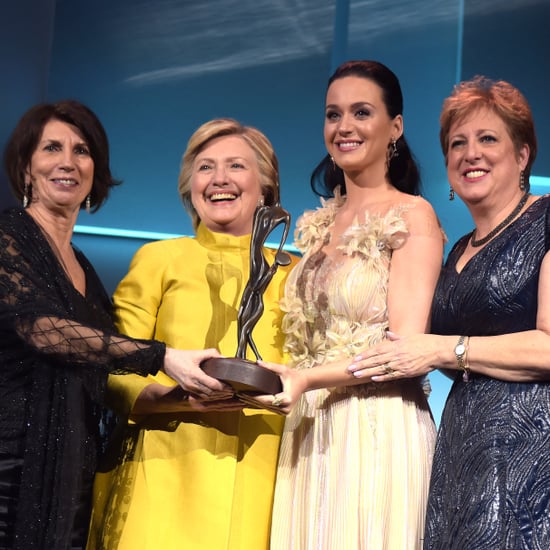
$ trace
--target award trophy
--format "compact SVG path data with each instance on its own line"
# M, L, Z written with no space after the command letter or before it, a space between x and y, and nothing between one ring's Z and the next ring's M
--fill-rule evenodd
M283 249L290 227L290 214L278 204L271 206L260 206L255 210L251 238L249 279L243 293L238 313L238 345L235 358L212 358L204 361L201 366L206 374L230 384L234 389L237 398L252 406L260 407L253 399L255 395L266 394L275 394L283 390L279 376L254 362L246 359L246 352L249 345L258 360L262 359L252 338L252 332L264 311L263 294L279 266L289 265L291 260L289 256ZM284 223L283 233L272 265L266 260L263 249L267 238L275 228ZM262 405L263 408L271 408Z

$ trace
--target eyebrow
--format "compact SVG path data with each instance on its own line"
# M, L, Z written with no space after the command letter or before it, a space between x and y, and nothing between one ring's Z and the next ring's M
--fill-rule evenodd
M244 157L236 156L232 157L230 157L222 159L222 162L230 162L238 160L249 162L249 160ZM214 159L210 157L202 157L198 156L195 161L206 162L216 162L216 159Z
M41 139L38 145L47 144L62 145L62 141L57 138L43 138L45 139ZM81 140L81 141L76 142L72 145L75 146L82 146L89 147L89 145L85 140Z
M367 106L372 109L376 109L376 107L371 103L367 101L359 101L361 102L356 102L350 105L351 108L357 108ZM328 104L330 105L326 105L325 109L334 108L338 108L338 106L334 104Z
M499 133L497 130L486 128L488 129L480 129L475 131L474 136L476 136L481 135L485 133L489 133L493 135L499 135ZM458 132L460 133L449 134L449 138L458 137L464 137L467 135L463 132Z

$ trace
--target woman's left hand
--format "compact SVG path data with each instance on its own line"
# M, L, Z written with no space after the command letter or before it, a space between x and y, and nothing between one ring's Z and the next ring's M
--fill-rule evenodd
M433 371L437 362L436 336L425 334L418 334L405 337L401 337L388 331L386 340L365 350L355 357L352 364L347 369L357 378L369 378L375 382L386 382L398 379L418 377Z

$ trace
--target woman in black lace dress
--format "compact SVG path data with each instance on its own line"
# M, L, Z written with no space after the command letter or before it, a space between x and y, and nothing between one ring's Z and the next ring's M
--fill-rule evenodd
M457 86L442 108L440 136L451 187L451 200L456 193L467 205L475 224L474 230L460 239L451 250L438 283L432 311L432 335L420 335L401 339L391 334L388 342L363 354L351 369L359 376L369 376L373 366L385 362L394 372L375 380L397 379L429 372L433 367L445 369L454 380L442 417L433 466L428 507L425 548L432 550L549 549L550 545L550 259L550 195L539 197L529 195L529 178L537 147L532 115L525 97L512 85L479 77Z
M72 100L35 106L23 116L11 137L5 152L5 167L14 193L24 208L7 210L0 215L0 548L59 550L84 547L86 539L92 478L105 429L99 430L106 417L101 402L108 373L137 373L145 375L163 370L173 377L188 391L213 398L227 395L226 389L217 381L203 374L198 365L202 359L218 355L216 351L180 351L167 348L162 342L131 339L116 333L111 316L111 303L97 275L82 253L71 246L72 233L80 208L97 209L102 205L116 181L111 177L107 137L100 122L88 108Z

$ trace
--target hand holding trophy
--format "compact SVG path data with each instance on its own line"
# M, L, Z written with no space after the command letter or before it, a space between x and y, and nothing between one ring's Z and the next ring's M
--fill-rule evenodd
M231 385L240 400L254 407L260 406L253 399L255 395L278 393L283 389L278 375L260 366L255 362L246 359L246 349L250 346L258 362L262 358L252 338L252 332L264 310L263 295L279 266L290 265L291 258L283 249L290 227L290 214L278 204L271 206L259 205L255 212L251 237L250 264L250 275L242 297L238 313L238 346L235 358L214 358L204 361L201 366L207 374ZM269 264L264 255L264 245L268 236L281 224L284 224L283 231L273 264ZM262 406L279 413L279 408Z

